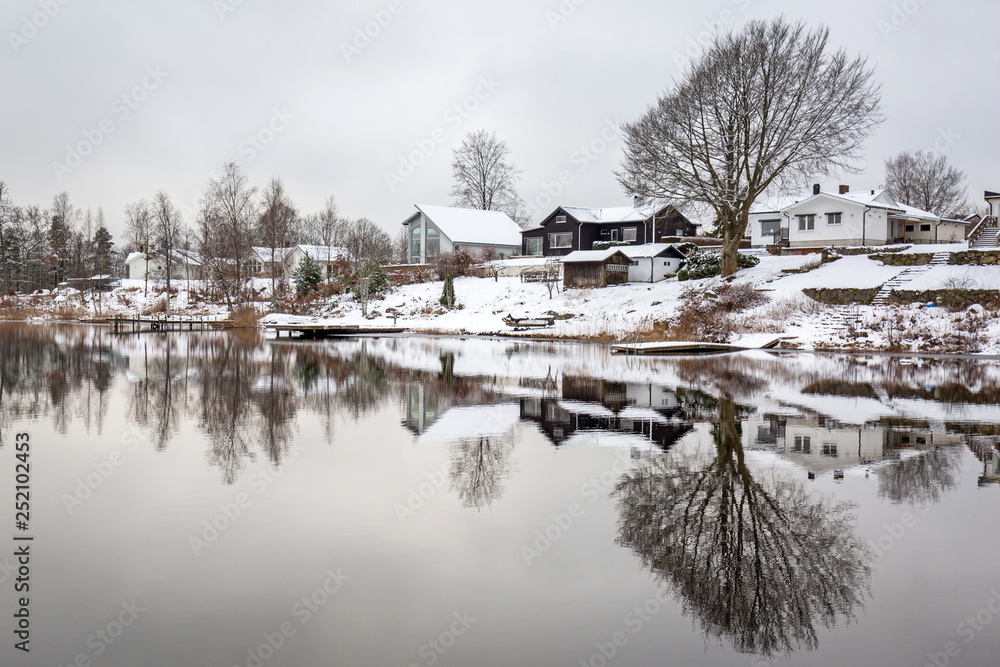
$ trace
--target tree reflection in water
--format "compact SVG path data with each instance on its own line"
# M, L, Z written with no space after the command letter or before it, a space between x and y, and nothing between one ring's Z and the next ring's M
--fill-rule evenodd
M928 451L891 463L878 471L879 485L879 496L895 503L905 503L913 505L922 505L939 502L945 494L958 486L962 461L962 448L950 446Z
M648 569L665 582L708 637L726 638L737 651L767 656L818 647L817 629L833 627L839 618L851 619L867 594L871 571L869 550L854 532L854 506L807 493L802 485L773 473L753 475L747 466L732 401L724 398L719 401L719 424L713 428L715 449L709 460L695 456L683 458L677 453L659 456L624 477L617 486L620 514L618 543L633 550Z
M504 491L504 484L510 474L513 441L511 436L484 436L462 440L453 445L450 472L452 490L456 491L465 508L480 510L500 499Z

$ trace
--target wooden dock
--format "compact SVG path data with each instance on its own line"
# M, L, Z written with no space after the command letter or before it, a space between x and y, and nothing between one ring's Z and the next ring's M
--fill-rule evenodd
M403 333L406 329L399 327L368 327L364 328L359 325L337 325L317 323L289 323L287 324L266 324L265 328L274 331L277 338L281 337L282 333L286 333L288 338L296 338L309 340L366 335L381 335Z
M758 349L772 349L779 344L784 336L762 335L753 335L732 344L691 341L637 342L620 344L611 346L612 353L645 356L690 355L700 355L723 354Z
M212 320L200 318L177 316L136 316L132 317L116 316L103 321L93 320L88 323L109 325L113 334L128 334L161 333L191 331L204 331L230 329L234 327L232 320Z

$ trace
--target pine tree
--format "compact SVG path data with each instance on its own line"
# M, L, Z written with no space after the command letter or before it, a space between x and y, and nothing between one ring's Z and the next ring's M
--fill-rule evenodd
M306 255L296 268L293 274L293 280L295 284L297 294L300 298L309 295L315 290L322 280L322 275L320 267L310 256Z

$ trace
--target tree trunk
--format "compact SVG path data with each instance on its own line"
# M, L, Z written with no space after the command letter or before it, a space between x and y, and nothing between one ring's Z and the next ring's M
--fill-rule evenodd
M723 278L728 277L736 273L739 268L737 258L742 235L734 236L730 230L727 230L723 238L723 247L721 269L721 274Z

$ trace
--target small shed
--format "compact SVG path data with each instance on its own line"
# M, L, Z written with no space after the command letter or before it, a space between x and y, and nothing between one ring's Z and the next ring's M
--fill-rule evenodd
M621 247L615 247L604 250L574 251L562 259L564 266L564 288L589 288L620 284L627 282L632 259L622 251Z
M667 276L677 273L686 260L686 256L674 244L648 244L644 245L628 247L628 255L633 261L629 271L629 281L653 283L665 280Z

